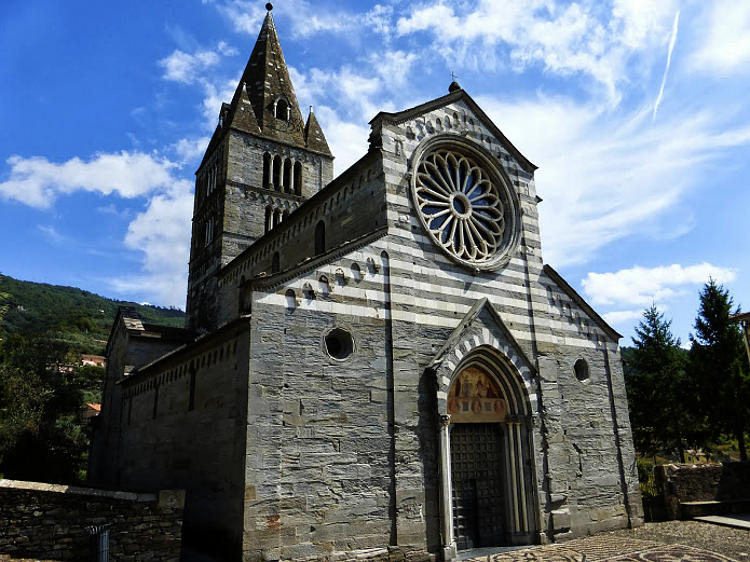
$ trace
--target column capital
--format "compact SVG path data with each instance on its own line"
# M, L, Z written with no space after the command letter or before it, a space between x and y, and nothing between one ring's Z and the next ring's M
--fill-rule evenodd
M441 414L440 417L440 423L443 428L447 427L450 423L451 418L450 414Z

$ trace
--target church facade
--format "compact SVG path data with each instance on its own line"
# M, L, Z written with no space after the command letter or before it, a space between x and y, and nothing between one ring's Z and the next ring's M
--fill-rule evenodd
M544 543L642 523L642 513L617 333L542 259L533 166L455 81L444 96L398 113L380 113L372 119L368 153L334 179L332 154L313 112L301 116L270 10L232 100L221 107L218 126L197 171L185 330L146 325L131 311L121 308L110 335L103 408L93 442L90 477L95 484L135 490L186 488L185 539L198 538L226 558L249 560L336 559L454 559L460 551L477 547Z

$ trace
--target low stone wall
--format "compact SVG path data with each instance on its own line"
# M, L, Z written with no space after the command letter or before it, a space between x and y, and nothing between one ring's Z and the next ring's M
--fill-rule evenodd
M733 504L750 503L750 462L737 462L735 463L696 465L680 464L672 464L655 467L656 484L663 494L668 519L686 519L695 515L701 506L716 512L733 512Z
M47 560L70 560L83 561L92 559L92 527L108 529L110 561L157 561L180 560L182 518L185 496L184 491L162 491L157 494L141 494L108 491L70 486L0 479L0 559L6 554L16 558L41 558Z

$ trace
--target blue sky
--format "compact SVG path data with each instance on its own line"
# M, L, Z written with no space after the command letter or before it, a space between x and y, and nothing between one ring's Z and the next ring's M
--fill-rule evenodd
M711 276L729 288L737 304L750 309L748 230L750 159L750 3L733 1L634 0L563 2L552 0L458 0L450 2L278 0L274 8L275 21L302 111L312 104L331 145L338 174L367 150L368 122L379 110L398 111L446 93L452 73L513 143L536 165L544 257L623 335L626 346L644 308L654 302L673 322L673 331L686 342L695 317L700 287ZM233 0L92 3L75 0L6 0L0 4L0 256L0 272L22 279L76 286L111 297L184 307L194 172L216 121L221 102L229 100L254 43L265 13L264 2Z

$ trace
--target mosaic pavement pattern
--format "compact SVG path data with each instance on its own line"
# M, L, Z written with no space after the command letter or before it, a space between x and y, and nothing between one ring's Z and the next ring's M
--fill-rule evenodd
M622 562L736 562L732 558L713 552L681 545L664 545L650 541L621 537L601 536L572 540L563 544L532 547L525 549L491 554L469 559L468 562L578 562L599 561Z

